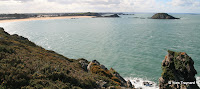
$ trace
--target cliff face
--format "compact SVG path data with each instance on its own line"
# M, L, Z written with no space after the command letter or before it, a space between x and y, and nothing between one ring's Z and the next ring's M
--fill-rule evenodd
M166 13L158 13L154 15L150 18L153 19L178 19L180 18L176 18Z
M168 55L165 56L165 58L162 63L162 71L163 69L162 75L159 79L159 85L160 89L200 89L197 85L196 83L195 74L197 74L196 69L195 71L193 64L194 66L194 61L184 52L178 52L168 51Z
M6 32L5 32L3 28L0 28L0 88L9 88L13 89L20 88L37 88L35 89L42 88L58 89L62 88L66 89L79 88L89 89L98 88L119 88L123 87L125 88L129 87L130 88L134 86L130 86L130 82L125 81L117 72L112 69L108 70L105 66L96 61L95 60L90 62L84 59L80 59L76 60L74 59L70 59L59 54L53 51L47 50L29 41L28 39L21 36L16 35L11 35Z

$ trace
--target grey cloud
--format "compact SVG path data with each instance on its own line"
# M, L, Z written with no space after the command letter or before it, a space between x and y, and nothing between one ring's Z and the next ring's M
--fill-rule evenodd
M78 3L76 4L82 3L94 5L105 5L116 4L120 4L120 0L107 0L109 1L96 0L90 1L92 0L47 0L50 2L54 2L62 4L71 4Z
M34 1L32 0L0 0L1 1L16 1L25 2Z
M34 1L32 0L15 0L13 1L18 1L25 2Z
M181 7L190 6L198 6L198 5L200 2L199 0L173 0L170 2L168 3L171 4L175 6L183 6Z
M78 0L47 0L50 2L54 2L62 4L71 4L81 2Z
M120 0L111 0L105 1L97 0L95 1L86 1L84 2L89 4L96 5L105 5L116 4L114 5L119 4L120 4Z

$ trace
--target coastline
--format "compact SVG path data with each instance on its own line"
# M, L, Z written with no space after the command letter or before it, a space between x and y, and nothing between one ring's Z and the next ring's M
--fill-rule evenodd
M72 18L92 18L96 16L61 16L59 17L44 17L36 18L32 18L18 19L14 19L4 20L0 20L0 23L12 22L23 21L27 21L40 20L44 20L55 19L59 19Z

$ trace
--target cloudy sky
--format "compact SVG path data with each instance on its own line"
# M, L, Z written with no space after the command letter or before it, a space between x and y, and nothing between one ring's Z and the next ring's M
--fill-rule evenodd
M200 13L200 0L0 0L0 13L41 13L45 12L49 13L58 12L158 12L177 13Z

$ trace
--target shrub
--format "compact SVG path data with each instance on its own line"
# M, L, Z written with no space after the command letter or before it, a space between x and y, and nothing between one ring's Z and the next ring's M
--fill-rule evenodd
M0 46L0 52L11 53L9 54L14 53L14 50L11 48L1 45Z

